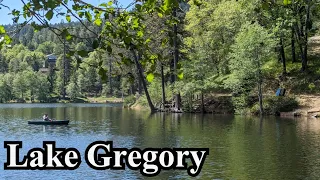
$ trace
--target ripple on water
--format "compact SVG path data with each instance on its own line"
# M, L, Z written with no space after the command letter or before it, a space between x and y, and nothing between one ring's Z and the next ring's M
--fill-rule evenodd
M12 140L23 141L23 147L20 152L21 156L26 154L29 149L42 146L43 141L56 141L57 147L74 147L79 150L83 161L79 169L72 171L51 170L47 171L0 171L0 179L52 179L145 179L139 172L130 170L114 171L109 170L99 171L89 168L84 159L84 151L90 143L100 140L114 142L113 146L129 148L137 147L141 148L152 147L175 147L210 148L210 153L206 160L198 179L320 179L320 121L307 119L295 120L268 118L262 120L252 117L225 116L182 114L171 114L159 113L151 115L144 112L122 109L111 105L99 104L0 104L0 139L4 141ZM28 125L26 121L40 119L43 112L48 112L51 118L71 120L68 126L46 126ZM186 171L162 171L160 175L150 179L190 179ZM6 161L6 151L0 151L0 165Z

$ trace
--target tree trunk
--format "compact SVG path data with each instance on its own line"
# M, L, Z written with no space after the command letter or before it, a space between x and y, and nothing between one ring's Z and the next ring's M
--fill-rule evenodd
M62 91L63 95L63 99L67 98L66 97L66 87L65 89L66 85L66 37L64 34L64 41L63 46L64 44L63 57L63 68L64 66L63 70L64 68L63 77L63 91L62 89L63 93Z
M31 92L31 102L33 102L34 98L34 93L32 88L30 92Z
M298 25L299 24L295 24L296 37L298 44L301 56L301 62L305 62L305 60L304 57L305 59L302 43L302 34L300 29ZM303 65L301 69L302 71L303 69Z
M307 69L307 63L308 59L307 55L308 41L308 34L310 22L310 0L308 0L307 3L306 12L307 10L306 14L305 27L304 39L303 43L304 41L304 46L303 55L304 57L302 62L302 66L301 70L304 71L308 70Z
M295 46L294 28L292 27L291 41L291 45L292 59L292 63L296 62Z
M140 97L142 94L142 83L140 77L138 80L138 91ZM141 59L141 54L138 54L138 59Z
M174 69L174 59L175 58L171 59L170 64L170 74L171 72L170 79L170 83L173 84L175 80ZM172 55L173 57L173 52Z
M130 94L133 95L134 93L134 89L133 91L134 88L132 84L130 87Z
M178 39L177 34L178 36L177 29L177 24L174 24L173 28L174 34L173 44L174 46L174 82L178 81L177 80L177 68L179 55L178 46ZM180 110L181 98L179 93L175 95L175 110ZM173 17L177 17L176 11L178 10L175 7L173 10Z
M205 109L204 100L204 94L205 93L201 92L201 112L204 113L205 113Z
M136 66L137 69L139 74L139 79L141 80L145 93L145 94L147 98L148 104L151 112L155 112L156 110L156 109L153 104L150 97L145 80L143 73L142 68L137 55L136 54L135 50L131 47L130 50L134 57L134 59Z
M161 62L161 75L162 89L162 99L163 107L165 107L166 98L165 95L165 81L164 76L163 65Z
M140 97L142 94L142 83L139 77L138 82L138 91Z
M121 94L122 102L124 101L124 96L123 87L121 90Z
M109 93L111 97L113 93L112 82L112 65L111 56L109 59L109 91L110 89Z
M284 76L286 73L286 62L284 49L282 36L280 39L280 53L281 59L283 66L283 72L282 72Z

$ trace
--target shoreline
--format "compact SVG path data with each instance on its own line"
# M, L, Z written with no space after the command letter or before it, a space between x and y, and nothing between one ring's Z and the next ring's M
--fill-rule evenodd
M299 95L292 95L295 97L299 104L298 108L296 108L290 111L280 112L276 115L266 114L266 116L270 116L291 117L307 117L320 118L320 95L304 94ZM37 103L42 104L49 104L60 103L65 104L72 103L83 104L87 103L98 104L108 104L106 103L115 104L123 104L122 108L131 109L141 111L149 111L148 107L143 106L138 103L135 103L128 106L125 104L122 98L108 97L110 98L102 97L88 97L86 98L80 98L74 101L68 100L60 100L59 101L57 97L54 102L48 102L30 101L30 100L22 102L16 101L12 101L0 104L33 104ZM181 113L202 114L206 114L229 115L237 115L232 111L231 106L229 99L232 97L229 95L210 95L206 100L205 109L206 107L206 112L202 112L198 110L185 111ZM177 112L164 111L170 113L179 113Z
M265 114L265 116L291 117L301 117L320 118L320 95L316 94L301 94L297 95L289 95L295 98L298 103L298 107L293 109L289 111L281 111L277 114ZM198 110L194 111L185 111L182 113L201 114L206 114L229 115L237 115L234 111L230 109L231 105L229 100L231 99L231 95L224 95L218 94L220 95L214 95L207 98L207 104L205 103L206 112L202 112ZM149 108L141 105L137 103L135 103L130 106L126 108L137 110L149 111ZM169 110L163 112L174 113L181 113L179 112L172 112ZM250 115L255 115L254 113ZM158 111L161 112L163 111Z
M24 104L43 103L123 103L123 102L122 98L118 98L112 97L113 98L99 97L88 97L84 98L79 98L75 100L65 99L58 100L60 99L58 98L52 98L51 101L46 102L42 102L37 100L35 101L28 100L20 101L22 100L17 100L9 101L4 103L0 103L1 104L15 104L19 103Z

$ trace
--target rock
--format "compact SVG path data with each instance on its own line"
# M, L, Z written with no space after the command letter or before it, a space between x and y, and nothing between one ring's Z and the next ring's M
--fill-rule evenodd
M316 114L312 115L312 117L316 118L320 118L320 114Z
M302 115L301 112L295 111L297 112L280 112L280 116L283 117L298 117Z
M320 112L320 109L319 108L315 108L313 109L312 109L307 112L308 114L313 113L315 113Z

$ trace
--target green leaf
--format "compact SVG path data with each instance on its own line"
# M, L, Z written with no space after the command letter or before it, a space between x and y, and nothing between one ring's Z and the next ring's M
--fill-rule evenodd
M68 31L67 29L63 29L62 34L61 32L62 37L63 35L67 41L68 41L72 40L72 36Z
M183 72L180 73L176 76L180 79L183 79L183 75L184 77Z
M164 0L164 4L162 8L163 8L166 13L171 7L172 1L174 0Z
M15 9L13 10L12 11L12 15L15 16L19 16L20 13L21 12Z
M99 47L99 43L98 40L94 40L92 46L93 49L95 49Z
M88 11L86 11L85 14L86 19L90 22L92 21L92 16L90 12Z
M6 44L10 44L12 41L12 40L9 35L6 34L4 37Z
M99 6L103 7L107 7L109 6L105 3L100 4Z
M72 35L68 34L66 36L66 40L68 41L72 40Z
M143 35L144 35L142 31L138 31L137 34L138 37L143 37Z
M78 12L79 17L82 18L84 14L84 12Z
M193 3L197 6L203 5L202 4L202 2L198 0L194 0Z
M66 15L66 20L69 22L71 22L71 16L70 15Z
M124 37L124 43L128 45L131 43L131 38L129 37Z
M148 82L152 82L154 79L154 74L153 73L149 73L146 78Z
M145 44L147 44L152 41L151 40L149 37L147 40L146 38Z
M107 46L107 51L110 53L112 53L112 49L110 45Z
M74 51L70 51L67 53L71 56L72 56L76 53Z
M137 18L133 20L133 24L132 27L134 28L138 28L139 26L139 19Z
M55 0L48 0L46 4L48 8L54 9L56 6Z
M123 64L128 65L130 65L134 63L131 61L132 60L126 57L122 57L122 59L121 60Z
M109 19L109 13L104 13L104 18L105 20Z
M163 16L163 14L162 13L158 13L158 15L161 19Z
M110 0L108 3L108 6L112 6L113 4L112 0L111 2Z
M167 42L168 44L168 38L165 38L161 40L161 44L163 47L166 46Z
M5 34L6 33L5 29L1 24L0 26L0 34Z
M45 15L48 20L51 20L53 16L53 11L51 10L49 10Z
M135 7L137 10L138 11L140 11L142 6L140 5L142 4L136 4Z
M291 0L283 0L283 4L286 5L287 5L291 4Z
M94 24L98 25L96 26L101 26L102 22L103 21L99 18L100 19L96 19L94 22Z
M98 73L103 81L106 81L106 79L107 81L106 70L101 67L100 66Z
M77 54L81 56L81 57L85 57L88 56L88 51L82 50L81 51L77 51Z

